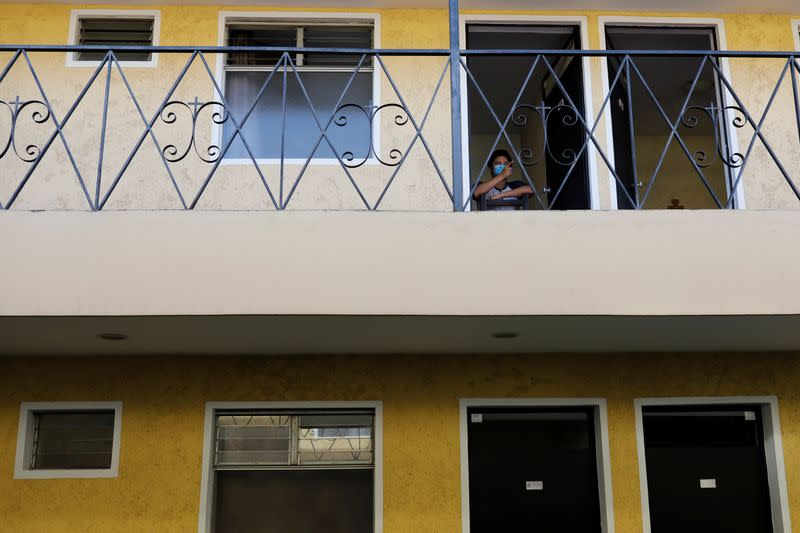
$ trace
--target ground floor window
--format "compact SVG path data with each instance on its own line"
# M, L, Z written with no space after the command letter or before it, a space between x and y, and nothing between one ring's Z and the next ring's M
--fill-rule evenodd
M323 530L334 533L372 533L375 529L375 409L339 409L265 410L233 409L214 411L211 462L211 531L220 532L310 533Z

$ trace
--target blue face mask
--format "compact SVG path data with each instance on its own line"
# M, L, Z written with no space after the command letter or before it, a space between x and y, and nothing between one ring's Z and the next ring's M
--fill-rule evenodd
M492 171L492 176L495 177L499 176L502 173L506 166L505 164L497 164L493 166Z

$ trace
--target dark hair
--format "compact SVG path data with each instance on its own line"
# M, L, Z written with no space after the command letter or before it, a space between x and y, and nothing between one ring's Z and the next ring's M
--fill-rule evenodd
M493 163L496 158L501 156L505 157L508 161L512 160L511 156L507 150L501 149L496 149L492 154L488 162L487 167L491 168Z

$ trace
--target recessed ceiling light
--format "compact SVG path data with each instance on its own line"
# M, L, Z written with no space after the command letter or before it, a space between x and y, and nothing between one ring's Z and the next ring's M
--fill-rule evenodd
M493 339L511 339L519 337L519 333L517 332L512 332L508 331L506 332L496 332L491 335Z
M97 335L98 338L102 340L113 341L122 341L127 339L128 335L120 333L102 333Z

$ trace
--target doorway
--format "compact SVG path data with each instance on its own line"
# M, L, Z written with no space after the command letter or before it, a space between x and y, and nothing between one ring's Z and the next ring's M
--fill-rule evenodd
M469 155L466 164L470 187L489 178L488 160L494 149L504 149L510 152L514 161L513 179L532 185L541 200L541 205L532 195L528 209L591 209L591 197L589 177L587 132L576 115L585 116L584 61L579 57L551 55L545 56L553 72L547 66L541 57L534 67L537 55L530 55L467 56L467 64L470 74L466 75L466 105L468 120L465 148ZM581 26L566 24L514 24L483 21L467 22L465 29L467 50L581 50ZM509 117L504 136L496 120L502 123Z
M642 405L640 414L640 461L644 461L642 480L647 512L645 531L651 533L770 533L787 531L781 502L785 493L785 481L782 477L782 456L780 452L780 435L775 433L776 422L769 405L753 403L723 403L725 404Z
M603 504L603 473L604 455L600 452L599 409L595 406L486 406L474 405L462 412L466 426L468 512L465 533L489 533L523 531L538 533L602 533L608 513Z
M615 168L619 180L615 184L618 209L675 209L702 209L726 206L732 193L730 171L724 161L735 162L730 134L722 84L713 64L721 67L721 59L690 56L638 56L631 56L634 66L624 64L621 56L608 57L608 80L613 84L608 108L611 115ZM605 44L607 50L688 50L713 51L718 49L716 28L711 26L673 26L619 25L605 25ZM677 124L676 133L684 143L685 151L676 136L670 142L671 124ZM659 109L654 98L659 102L664 114Z

